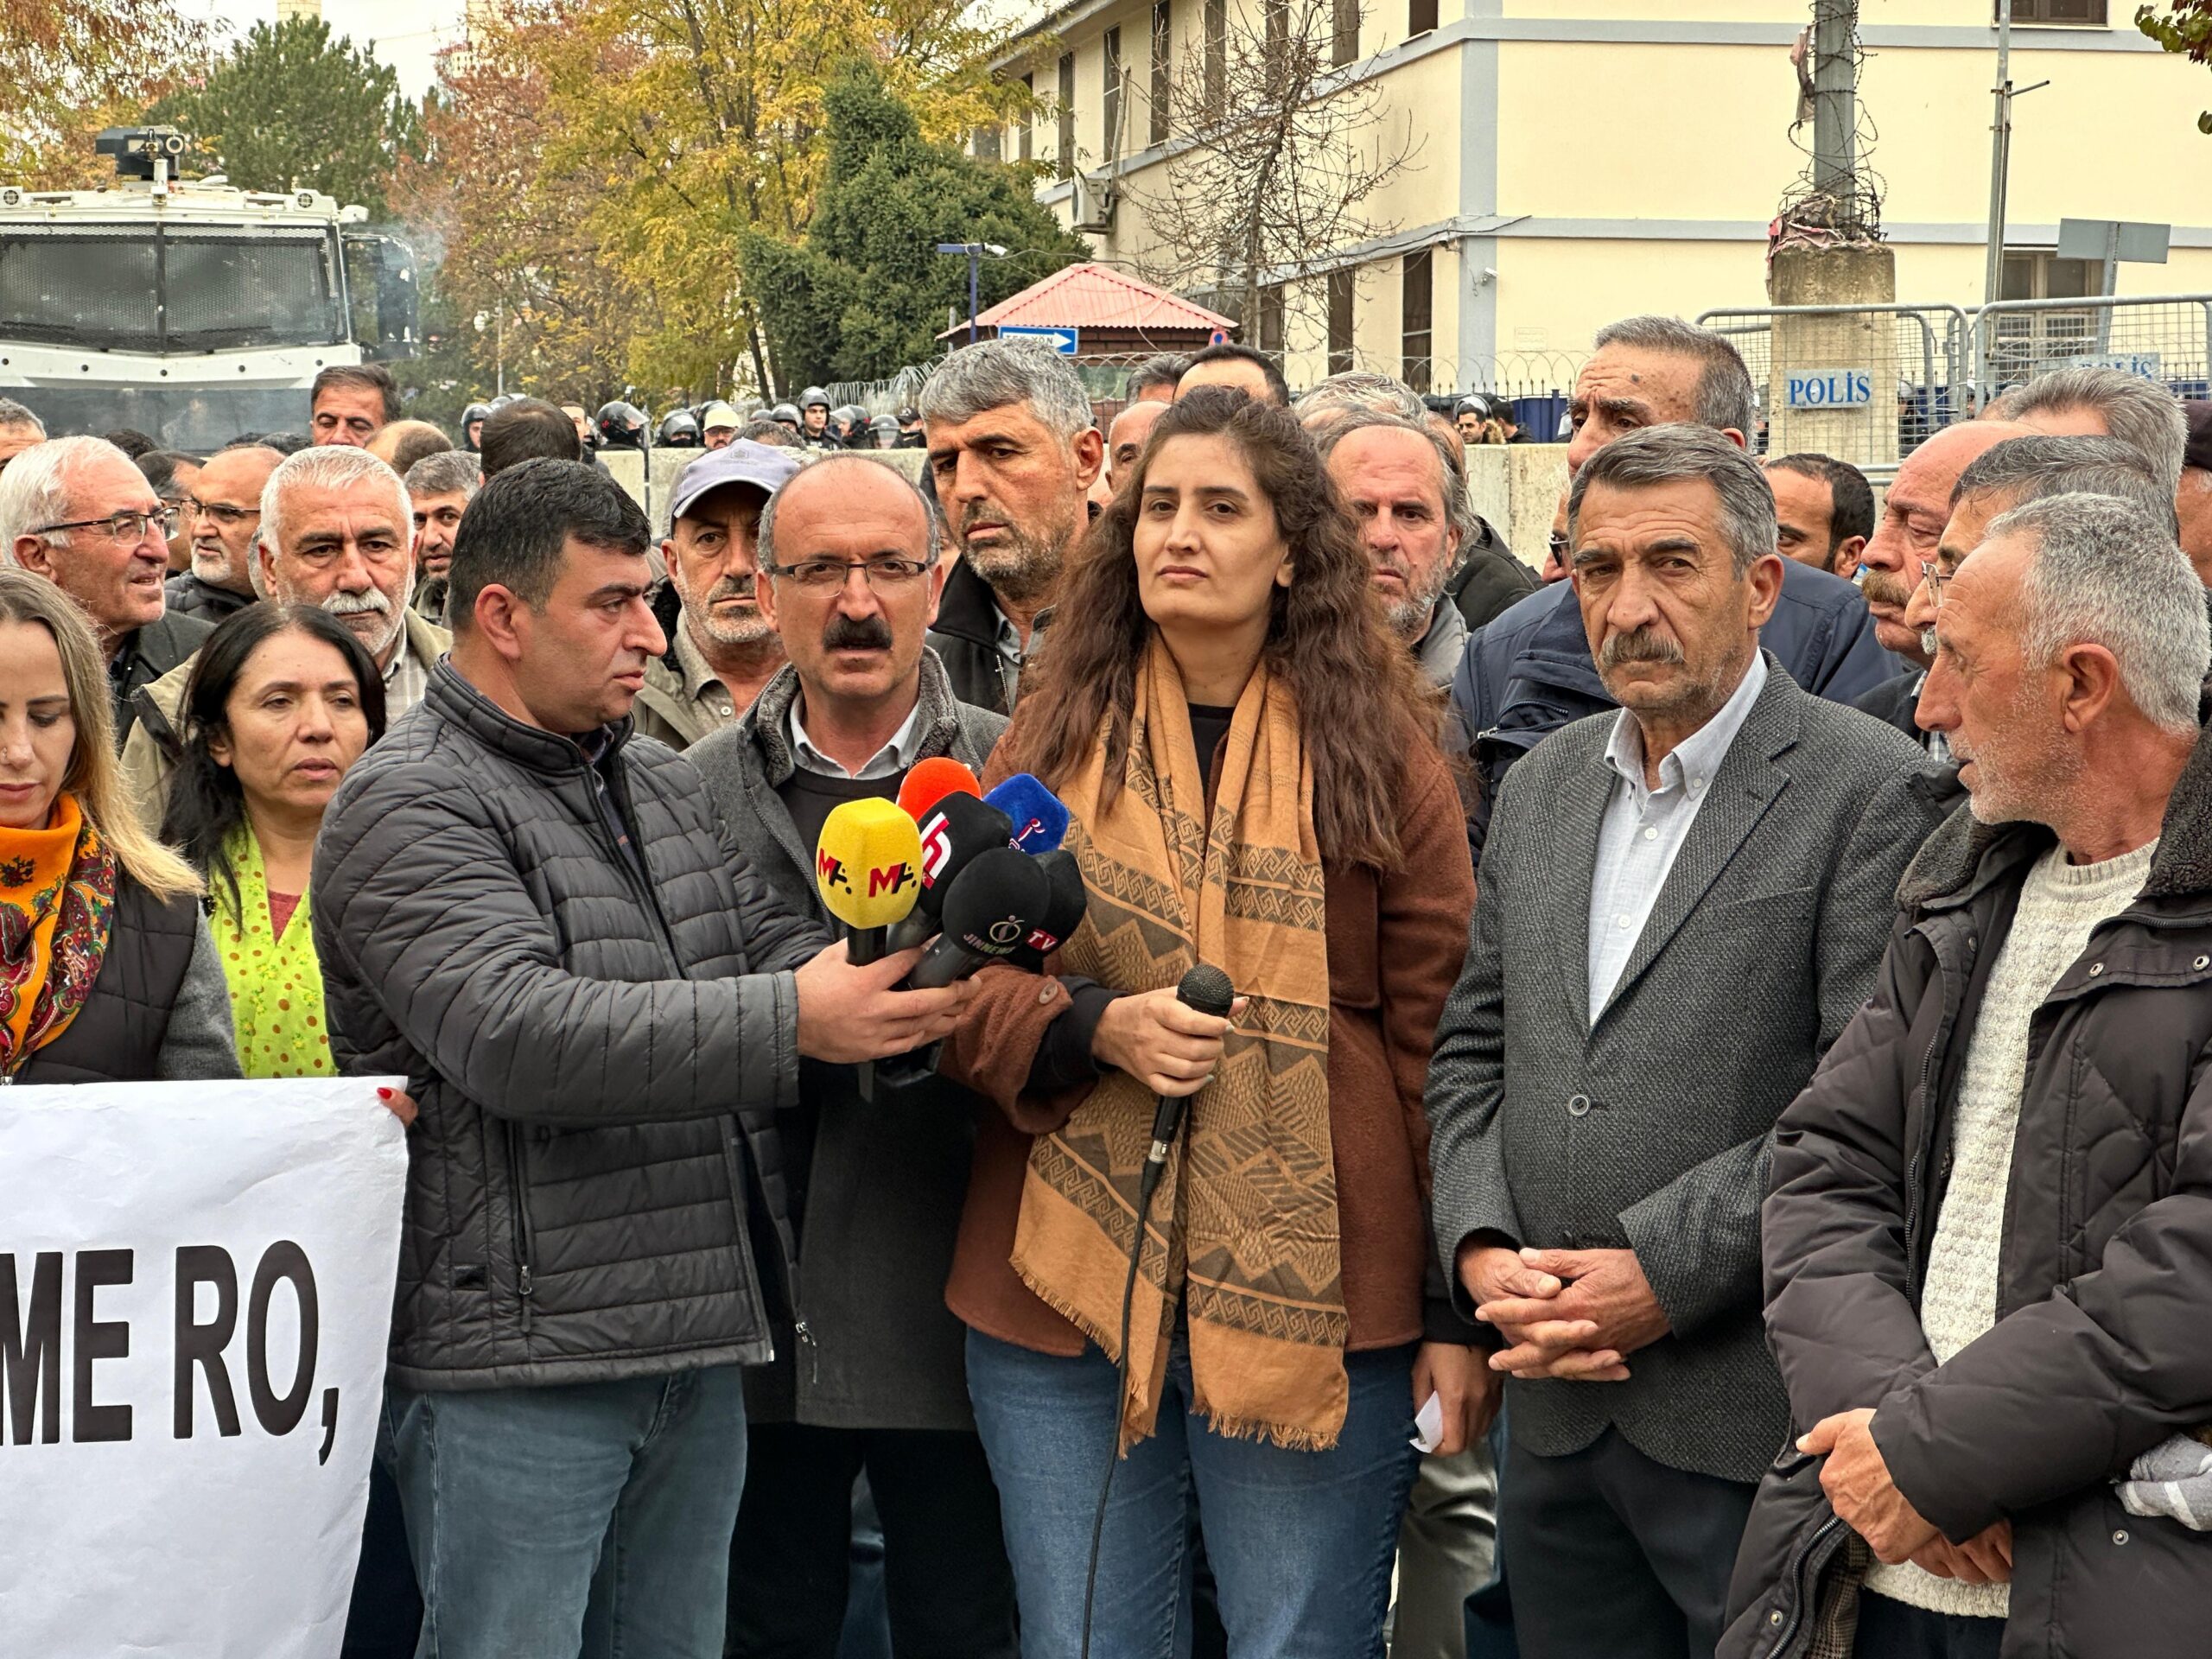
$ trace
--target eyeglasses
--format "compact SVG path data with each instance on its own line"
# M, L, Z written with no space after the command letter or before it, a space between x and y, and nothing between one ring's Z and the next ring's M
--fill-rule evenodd
M1943 571L1937 561L1923 561L1922 565L1923 581L1929 589L1934 607L1940 611L1943 602L1944 590L1957 574L1955 570Z
M153 512L122 512L104 518L48 524L31 533L38 534L79 530L99 530L119 545L134 545L144 538L149 524L159 523L164 540L176 532L181 517L177 508L164 506Z
M258 508L244 508L221 504L206 503L188 495L184 500L184 510L188 513L209 518L219 525L230 527L260 516Z
M1548 536L1548 546L1552 560L1564 567L1569 561L1570 539L1563 532L1553 531Z
M901 589L925 575L938 561L885 557L860 562L824 559L804 560L790 565L763 565L763 573L779 579L788 578L803 588L825 592L846 586L852 571L860 571L869 588L879 591Z

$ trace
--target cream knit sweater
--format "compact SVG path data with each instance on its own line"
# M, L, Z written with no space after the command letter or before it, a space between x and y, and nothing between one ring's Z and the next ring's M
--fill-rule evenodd
M2157 842L2094 865L2074 866L2056 846L2037 862L2025 880L2014 920L1993 969L1970 1039L1953 1133L1953 1164L1930 1249L1921 1311L1924 1332L1940 1364L1993 1327L2011 1165L2026 1071L2031 1018L2065 972L2081 956L2094 927L2125 909L2145 884ZM2004 1618L2009 1608L2009 1586L1973 1586L1930 1575L1910 1562L1893 1567L1877 1563L1866 1580L1868 1590L1916 1607L1947 1615Z

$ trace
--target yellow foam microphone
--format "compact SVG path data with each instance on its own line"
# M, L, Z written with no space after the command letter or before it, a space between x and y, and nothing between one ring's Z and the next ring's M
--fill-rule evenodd
M882 956L886 929L906 918L920 895L922 849L916 822L890 799L868 798L842 803L830 812L818 838L816 863L817 887L827 910L847 928L851 961L872 963Z
M887 929L912 912L921 892L922 847L916 821L891 799L867 798L840 803L830 814L818 837L816 862L817 889L826 908L846 929L849 960L855 963L873 963L883 956ZM864 1062L857 1070L861 1099L873 1100L874 1065Z

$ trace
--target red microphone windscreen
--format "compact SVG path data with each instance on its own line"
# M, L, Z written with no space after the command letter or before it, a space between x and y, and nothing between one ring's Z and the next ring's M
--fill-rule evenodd
M918 761L908 772L897 796L897 805L918 823L946 795L958 793L981 797L982 791L976 773L964 764L949 758L935 757Z

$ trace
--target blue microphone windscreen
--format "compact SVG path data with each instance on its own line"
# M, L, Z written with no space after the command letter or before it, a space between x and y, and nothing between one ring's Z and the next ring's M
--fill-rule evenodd
M1065 838L1070 819L1067 808L1052 791L1030 773L1019 773L1002 781L984 798L1007 814L1013 826L1012 844L1033 856L1058 849Z

